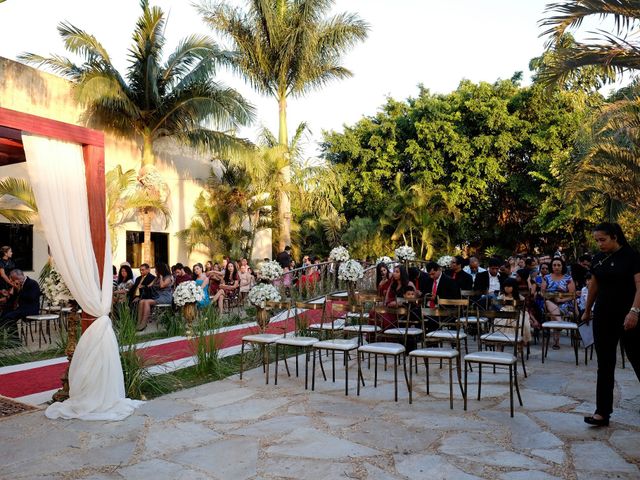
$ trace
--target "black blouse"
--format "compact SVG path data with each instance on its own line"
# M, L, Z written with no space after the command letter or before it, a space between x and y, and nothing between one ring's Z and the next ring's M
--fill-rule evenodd
M629 246L623 246L614 253L598 253L592 261L591 272L597 280L598 288L595 307L595 311L610 311L626 313L632 306L636 290L634 275L640 272L640 254Z

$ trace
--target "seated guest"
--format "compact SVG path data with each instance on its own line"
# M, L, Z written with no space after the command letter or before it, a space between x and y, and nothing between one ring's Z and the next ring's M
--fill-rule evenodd
M587 254L579 257L577 263L571 265L570 270L571 275L574 281L576 286L576 290L581 290L586 284L586 276L589 271L591 263L591 256Z
M239 291L242 302L243 302L254 284L254 278L247 264L241 264L239 271Z
M147 287L155 280L155 276L150 273L150 268L148 264L144 263L140 265L140 276L136 278L133 286L129 291L129 302L132 304L136 304L140 299L142 291L142 287Z
M12 259L13 253L11 247L7 246L0 247L0 290L10 290L12 287L11 282L9 276L12 270L16 268L15 264Z
M497 295L501 289L503 283L508 276L501 273L500 268L502 262L496 258L490 258L488 265L488 269L477 274L473 286L473 290L485 292L489 294Z
M429 295L430 299L428 305L432 308L436 307L437 298L450 299L460 299L461 295L460 288L457 282L443 273L440 265L435 262L428 262L426 267L429 278L425 286L425 295Z
M137 330L141 331L145 329L148 323L151 313L152 306L159 304L171 304L173 300L173 278L170 269L166 263L158 263L155 268L156 274L152 282L148 287L150 294L145 296L149 296L152 298L143 298L138 301L138 317Z
M204 273L204 269L202 263L198 263L193 266L194 277L196 285L200 287L203 291L203 299L197 303L197 307L202 308L206 307L210 304L209 289L209 277Z
M377 295L384 299L386 296L387 291L392 282L391 275L388 265L385 263L379 263L376 267L376 275Z
M384 306L392 308L398 308L402 302L399 300L403 298L408 291L415 291L415 287L409 278L406 268L403 266L396 266L393 271L392 277L384 299ZM376 323L384 329L390 328L398 326L398 319L395 314L386 313L376 318Z
M503 311L516 311L516 306L509 302L520 301L524 301L524 297L518 293L519 284L514 278L509 278L504 281L500 294L497 299L498 300L503 303L498 310ZM521 337L524 344L528 344L531 339L531 323L529 313L525 310L524 319L524 323ZM497 325L505 325L506 320L497 318L494 323ZM509 320L509 325L514 320Z
M459 256L455 256L451 262L450 269L451 267L451 272L450 276L457 283L460 290L471 290L473 285L473 280L471 275L463 271L463 267L464 261L463 257Z
M116 285L114 291L114 295L113 302L118 304L126 302L129 292L134 285L133 273L130 267L126 265L121 266L116 279Z
M220 289L218 291L211 299L211 303L213 304L217 303L219 308L219 312L221 316L224 311L224 298L231 298L237 295L239 287L239 275L234 263L230 261L227 261L223 279L220 285Z
M17 321L31 315L38 315L40 312L40 301L41 291L38 282L28 277L20 270L14 268L9 275L9 279L13 287L13 293L8 306L0 321L0 328L6 329L10 340L13 341L19 341L17 325Z
M474 282L473 290L478 291L487 292L481 296L478 302L481 308L488 308L499 293L505 280L510 277L499 272L502 261L496 258L490 258L488 266L488 270L478 273Z
M429 275L416 267L410 267L408 270L409 280L413 283L418 297L423 297L425 293L424 289L429 281Z
M567 268L564 260L560 257L555 257L551 263L551 272L544 277L541 288L541 292L543 296L547 293L575 293L576 289L571 276L567 272ZM557 303L550 300L545 300L546 311L551 318L550 319L556 321L562 321L562 314L567 315L574 314L574 302L570 300ZM559 349L559 332L554 330L553 335L554 343L552 349Z
M471 256L469 259L469 265L465 266L463 270L471 275L475 282L476 274L484 272L487 270L480 266L479 259L475 256Z
M176 287L181 283L192 280L192 277L185 272L184 265L180 263L178 263L174 266L175 270L175 285Z

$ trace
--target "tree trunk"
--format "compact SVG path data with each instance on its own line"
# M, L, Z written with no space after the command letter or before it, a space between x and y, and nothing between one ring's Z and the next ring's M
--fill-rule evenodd
M151 263L151 241L150 237L151 233L151 225L152 213L146 208L143 212L143 232L144 236L142 252L142 263L146 263L152 266Z
M142 166L143 168L150 165L154 165L155 161L153 150L153 140L150 133L143 136L143 147Z
M288 191L284 187L279 193L279 201L278 212L280 225L279 246L279 251L282 251L286 246L291 244L291 205ZM288 136L286 118L286 97L283 95L279 100L279 144L285 151L285 162L280 171L281 178L284 186L288 187L291 179L288 146Z

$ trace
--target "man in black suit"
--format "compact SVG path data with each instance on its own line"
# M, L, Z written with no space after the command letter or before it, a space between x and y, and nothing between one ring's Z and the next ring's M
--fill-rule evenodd
M494 298L496 298L504 282L509 276L499 271L502 264L501 260L495 258L489 259L488 271L477 273L473 290L486 292L480 299L480 305L484 308L488 308L488 306Z
M29 278L20 269L15 269L11 271L10 277L13 287L14 292L10 301L13 308L9 307L4 313L0 322L0 328L7 330L11 341L19 341L19 337L17 327L17 321L31 315L38 315L40 312L40 301L41 291L38 282Z
M154 275L150 273L150 267L147 263L140 264L140 276L135 280L134 284L131 288L128 293L129 301L132 304L136 304L140 299L142 292L142 287L146 287L150 286L155 279Z
M429 262L426 266L429 279L426 282L424 289L424 293L431 296L429 303L430 308L434 306L437 298L450 299L460 299L461 295L460 288L455 280L454 280L443 273L440 265L435 262Z
M464 263L464 259L460 256L456 256L451 262L451 278L457 283L460 290L472 290L473 284L473 277L469 274L463 270Z

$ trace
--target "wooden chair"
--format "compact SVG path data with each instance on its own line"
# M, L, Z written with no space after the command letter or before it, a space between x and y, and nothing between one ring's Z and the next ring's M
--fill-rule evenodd
M485 364L500 368L507 368L509 376L510 410L511 417L514 417L514 400L513 395L514 385L518 396L519 404L523 405L519 389L517 377L517 347L523 323L521 311L507 312L488 311L484 314L494 319L498 318L502 320L499 325L494 325L494 332L499 332L508 337L513 336L513 350L509 351L491 351L485 350L464 355L464 410L467 410L468 385L467 383L468 367L473 363L478 364L478 390L477 399L480 400L481 396L482 368Z
M430 394L429 359L438 359L442 365L443 360L448 360L449 380L449 388L450 408L453 409L453 376L452 371L454 359L456 363L457 377L461 392L464 397L464 391L462 387L460 354L461 350L460 342L464 332L459 308L439 308L433 309L427 308L423 310L423 315L440 319L438 331L432 333L442 332L443 335L426 335L425 344L437 343L437 347L428 347L415 350L409 353L409 403L411 404L413 399L412 394L413 386L412 382L413 370L412 365L415 358L416 368L420 357L424 361L426 373L426 394ZM457 307L461 306L453 304Z
M543 364L548 353L549 344L553 332L560 332L564 330L569 331L572 346L574 350L576 366L579 364L578 353L579 344L580 340L578 326L576 319L576 298L575 293L546 293L543 295L544 301L544 321L542 324L542 362ZM560 309L560 320L556 319L559 316L548 311L547 300L555 304L559 304L571 302L572 308L572 312L563 312Z
M320 303L312 302L295 302L295 313L296 331L297 333L310 331L310 326L317 323L315 320L309 321L302 316L307 311L316 312L320 312L321 323L324 318L324 313L326 306L325 302Z

